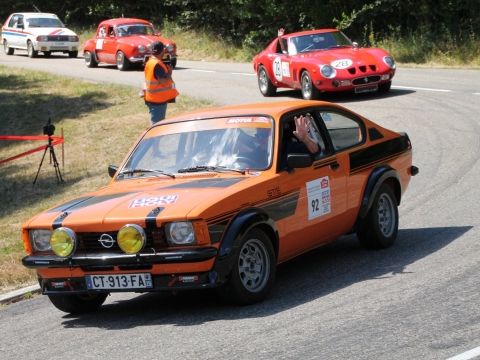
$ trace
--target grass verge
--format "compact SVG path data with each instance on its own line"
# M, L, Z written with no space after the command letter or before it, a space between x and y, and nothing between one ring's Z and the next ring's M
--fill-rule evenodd
M119 164L136 139L150 124L148 112L143 100L137 96L138 89L126 86L95 84L48 74L0 66L0 135L42 135L43 128L49 116L56 128L56 135L60 135L62 128L65 137L64 152L64 167L60 167L65 183L57 184L54 168L50 163L47 155L40 171L38 181L33 187L32 183L43 155L43 151L0 165L0 291L4 292L36 281L35 272L24 268L20 261L24 254L20 229L23 222L35 214L63 201L104 185L109 181L107 164ZM181 96L176 103L169 105L167 115L170 116L203 107L210 107L212 103ZM44 144L39 142L0 141L0 160ZM55 152L61 164L62 147L55 147Z

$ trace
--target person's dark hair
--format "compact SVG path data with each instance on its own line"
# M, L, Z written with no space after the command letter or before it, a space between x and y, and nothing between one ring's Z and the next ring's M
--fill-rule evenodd
M152 45L152 54L155 55L161 54L164 49L164 45L163 43L159 41L155 41Z

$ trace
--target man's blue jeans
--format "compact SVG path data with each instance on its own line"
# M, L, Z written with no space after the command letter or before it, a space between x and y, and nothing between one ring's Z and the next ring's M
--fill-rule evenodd
M164 119L165 119L167 107L167 102L163 103L147 103L147 105L149 109L150 116L152 125Z

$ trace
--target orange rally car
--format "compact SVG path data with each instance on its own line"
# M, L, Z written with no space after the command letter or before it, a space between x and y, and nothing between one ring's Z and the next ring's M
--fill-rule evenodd
M166 120L154 125L143 134L119 167L109 166L109 173L113 178L108 186L50 209L32 218L23 225L22 234L27 256L22 259L25 266L36 269L42 290L57 308L65 312L78 313L94 310L102 304L110 292L145 292L211 288L216 287L235 302L245 304L254 303L265 298L273 286L277 265L316 247L326 244L347 233L356 232L361 242L368 248L383 248L391 245L398 234L398 206L411 177L419 171L412 163L412 147L407 135L386 129L338 105L317 101L290 101L234 106L195 112ZM295 118L304 120L308 138L316 144L313 154L300 140Z

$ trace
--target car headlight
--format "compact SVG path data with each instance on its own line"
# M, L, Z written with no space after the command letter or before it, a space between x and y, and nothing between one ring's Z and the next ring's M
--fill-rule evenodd
M138 50L140 53L144 53L146 51L146 47L143 45L138 45Z
M194 230L192 222L187 221L181 222L173 222L166 225L166 236L167 240L170 245L186 245L193 244L196 242Z
M174 46L171 44L167 44L166 46L166 50L171 53L174 51Z
M390 56L384 56L383 59L384 62L389 68L394 69L396 68L396 65L394 59Z
M79 41L79 37L77 36L69 36L68 39L68 41L73 42L77 42Z
M33 246L34 250L39 251L47 251L51 250L50 242L50 238L52 234L51 230L36 229L34 230L29 230L29 236L31 243Z
M75 235L74 231L65 227L61 227L54 230L51 235L50 241L50 245L53 252L57 255L61 257L67 257L71 255L75 251L77 243L76 235Z
M335 77L336 75L336 71L332 66L327 64L328 65L320 65L320 71L322 75L326 78L330 79Z
M38 42L47 42L48 40L48 36L38 36L37 39Z
M144 248L146 241L146 236L145 232L141 226L134 224L127 224L121 228L117 235L117 242L121 250L127 254L135 254L140 252Z

